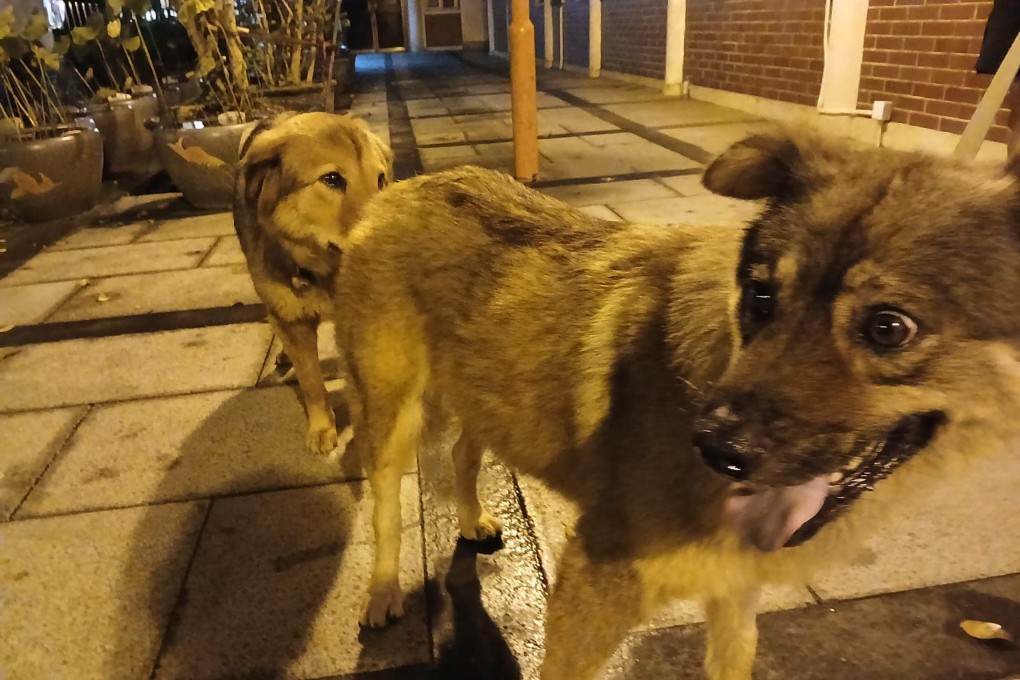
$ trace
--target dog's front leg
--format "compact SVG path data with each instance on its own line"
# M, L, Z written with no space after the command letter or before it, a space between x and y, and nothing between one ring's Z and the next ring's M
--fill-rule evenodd
M292 361L308 417L308 430L306 443L309 450L318 454L328 454L336 448L338 441L334 415L326 388L318 355L317 331L318 322L314 320L288 321L274 319L274 326L281 340L284 350Z
M756 614L760 588L756 585L748 585L742 587L737 585L726 596L707 599L705 603L707 648L705 663L706 674L710 680L750 680L756 652L757 640Z
M478 496L477 484L483 451L470 437L464 430L451 450L455 468L457 509L461 533L463 537L470 540L483 541L498 536L502 530L502 523L488 512L483 506Z
M631 629L640 622L642 615L642 589L638 573L629 562L607 562L593 563L584 552L580 538L575 536L570 541L557 567L558 577L550 597L546 619L546 653L541 672L541 680L592 680Z

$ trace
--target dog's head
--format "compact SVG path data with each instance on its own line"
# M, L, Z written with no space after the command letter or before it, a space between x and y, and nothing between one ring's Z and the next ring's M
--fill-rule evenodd
M393 181L393 155L389 147L360 120L353 117L314 112L300 114L286 113L262 121L242 144L237 201L243 201L246 211L271 235L313 249L343 250L348 235L368 200Z
M765 551L803 543L875 485L910 460L949 451L966 457L974 448L1020 436L1017 413L1020 402L1020 183L1000 170L924 155L854 147L779 133L752 137L729 148L705 171L704 184L715 193L746 199L767 199L765 211L747 230L736 277L738 294L733 304L734 336L740 344L726 372L708 395L694 441L710 466L733 480L726 512L745 541Z

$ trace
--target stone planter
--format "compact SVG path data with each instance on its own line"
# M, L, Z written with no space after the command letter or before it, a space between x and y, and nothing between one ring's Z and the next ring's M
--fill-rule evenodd
M259 94L263 97L270 110L319 111L333 112L333 106L336 92L335 81L328 83L318 82L279 86L262 90Z
M102 184L103 156L103 140L101 134L93 127L74 129L68 126L59 129L27 130L17 139L0 139L0 200L13 215L27 222L41 222L73 216L91 209L98 200Z
M161 168L155 149L155 133L146 123L159 114L159 106L155 94L148 93L136 96L129 100L116 100L107 104L91 106L86 109L86 115L92 118L103 137L105 164L104 170L107 178L117 181L129 189L155 176Z
M158 155L167 172L186 200L196 208L212 210L225 210L230 208L233 202L234 184L241 140L244 133L254 127L255 122L221 126L213 125L199 129L182 129L158 128L156 134Z

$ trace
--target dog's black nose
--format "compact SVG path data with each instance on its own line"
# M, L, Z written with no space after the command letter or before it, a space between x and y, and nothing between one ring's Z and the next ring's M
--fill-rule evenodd
M713 433L707 432L699 432L694 436L693 443L698 448L705 463L715 471L737 481L746 481L751 474L751 461L749 457L742 453L731 443Z

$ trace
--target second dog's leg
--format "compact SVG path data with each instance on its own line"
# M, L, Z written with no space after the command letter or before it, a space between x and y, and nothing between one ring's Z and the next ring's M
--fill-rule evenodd
M361 432L355 427L355 437L366 436L368 442L384 442L369 467L368 476L373 495L373 527L376 540L373 568L369 590L369 598L362 621L363 625L374 627L384 626L390 618L398 618L403 615L402 594L399 581L401 534L402 525L400 495L401 479L417 449L422 421L421 401L415 398L405 402L392 419L371 409Z
M335 423L335 418L326 388L318 355L317 332L318 322L309 320L290 322L276 319L274 325L286 352L293 364L302 396L304 400L308 419L307 447L314 453L327 454L336 448L338 441Z
M610 657L630 630L641 621L643 593L639 576L630 563L622 562L592 563L581 549L580 540L576 537L571 539L557 567L558 577L550 597L546 619L546 653L541 672L541 680L592 680Z
M753 585L742 589L736 586L727 597L708 599L705 604L707 639L707 652L705 662L706 674L710 680L750 680L756 651L757 637L756 616L759 588Z
M467 539L480 541L498 536L502 529L502 523L487 512L479 500L477 486L478 478L483 450L463 431L453 447L452 453L455 469L457 508L461 534Z

